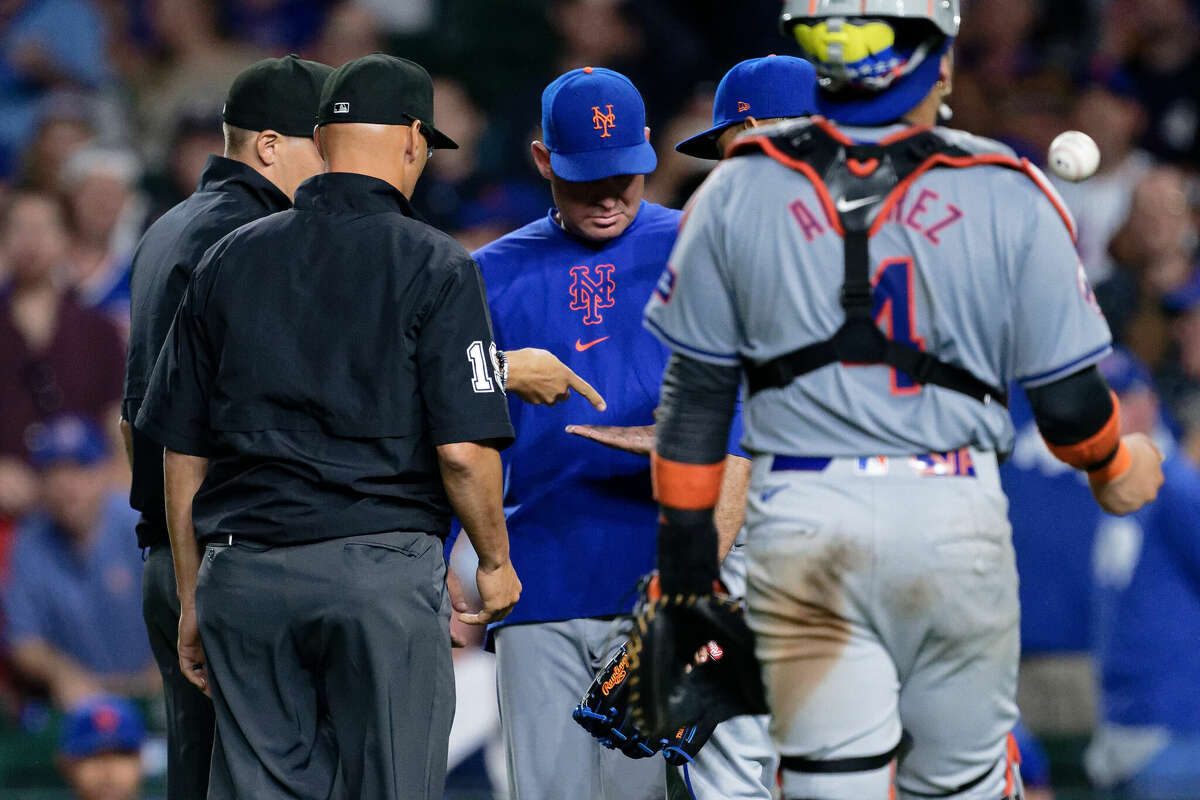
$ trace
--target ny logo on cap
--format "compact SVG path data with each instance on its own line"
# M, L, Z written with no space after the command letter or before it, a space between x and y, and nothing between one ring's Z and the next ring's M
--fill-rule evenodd
M603 130L602 134L600 138L610 138L609 129L615 127L615 115L612 104L606 104L607 113L602 113L599 106L592 106L594 130Z
M750 104L743 101L738 101L737 105L737 109L738 113L744 113L750 110L751 107Z
M333 110L335 114L345 114L350 112L350 102L335 102L334 105Z

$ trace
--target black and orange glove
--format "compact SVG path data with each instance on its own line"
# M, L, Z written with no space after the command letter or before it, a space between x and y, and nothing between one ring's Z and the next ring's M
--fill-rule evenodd
M644 601L637 612L633 632L627 645L630 718L635 727L650 739L676 739L682 727L713 726L735 716L767 713L766 705L752 633L748 627L741 602L730 597L719 583L709 583L707 592L701 594L667 593L653 577L648 584Z

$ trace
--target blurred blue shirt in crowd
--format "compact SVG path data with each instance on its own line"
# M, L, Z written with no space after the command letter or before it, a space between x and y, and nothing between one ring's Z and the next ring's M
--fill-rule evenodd
M141 552L131 544L130 534L139 519L122 494L112 494L106 500L96 534L83 550L73 545L70 536L61 530L48 514L38 513L27 518L19 525L11 563L9 584L4 592L5 644L10 647L35 638L69 655L90 671L103 675L133 673L145 669L152 661L141 610Z
M1085 759L1090 777L1102 787L1118 787L1126 800L1158 800L1200 797L1200 622L1200 471L1176 448L1159 420L1153 382L1144 366L1120 350L1100 365L1122 402L1125 427L1138 432L1138 418L1167 457L1163 465L1165 481L1156 501L1127 518L1106 517L1097 531L1094 559L1096 594L1095 653L1099 663L1102 721Z
M1002 483L1010 503L1010 517L1020 579L1021 627L1022 652L1026 655L1087 652L1091 646L1091 614L1089 608L1092 590L1091 557L1093 538L1101 516L1083 474L1053 457L1037 429L1032 412L1023 392L1014 386L1010 405L1016 436L1013 455L1001 468Z
M18 152L33 132L38 99L57 82L90 89L99 88L111 79L106 50L107 42L105 21L94 5L86 0L27 0L18 4L14 16L0 28L0 105L5 111L0 117L0 151ZM46 62L41 66L34 66L39 61ZM53 73L53 78L47 76L46 71Z

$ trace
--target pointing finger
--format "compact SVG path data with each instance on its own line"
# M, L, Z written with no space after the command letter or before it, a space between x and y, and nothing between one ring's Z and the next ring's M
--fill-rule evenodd
M605 400L593 387L568 368L568 385L577 392L588 400L598 411L605 411L607 407Z

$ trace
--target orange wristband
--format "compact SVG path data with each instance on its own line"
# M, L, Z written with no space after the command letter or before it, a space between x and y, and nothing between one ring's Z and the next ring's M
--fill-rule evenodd
M724 461L708 465L687 464L662 458L654 452L651 458L651 468L654 497L661 505L680 510L702 510L714 507L719 497L723 478Z
M1094 471L1088 473L1090 481L1103 484L1109 483L1123 475L1130 469L1132 462L1132 456L1124 441L1121 441L1113 458L1104 466Z

